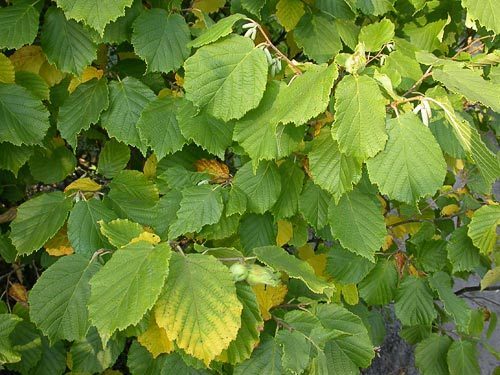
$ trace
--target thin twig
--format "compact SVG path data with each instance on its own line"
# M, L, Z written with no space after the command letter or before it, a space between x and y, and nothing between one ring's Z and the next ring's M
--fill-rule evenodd
M419 87L422 82L427 78L431 76L432 76L432 66L429 66L425 73L402 95L405 96L411 93L415 88Z
M464 287L460 289L455 292L456 295L460 295L471 292L482 291L496 291L500 290L500 285L493 286L489 286L483 289L482 290L480 285L476 285L478 286L472 286Z

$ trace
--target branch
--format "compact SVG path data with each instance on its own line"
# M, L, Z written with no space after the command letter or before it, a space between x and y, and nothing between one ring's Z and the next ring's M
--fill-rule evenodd
M476 285L478 286L474 286L466 287L462 288L455 292L456 296L471 292L482 291L496 291L500 290L500 285L486 287L486 288L483 289L482 290L480 285Z

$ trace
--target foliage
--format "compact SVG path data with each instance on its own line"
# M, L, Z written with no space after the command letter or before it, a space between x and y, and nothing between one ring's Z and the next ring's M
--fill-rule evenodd
M421 374L479 374L478 349L495 328L496 315L485 308L473 308L454 287L454 279L482 278L477 288L493 288L499 281L500 254L497 238L500 208L492 187L500 175L498 148L500 101L499 6L492 0L167 0L0 0L0 368L24 374L88 374L118 371L139 374L354 374L370 365L385 336L380 324L391 308L402 325L401 337L416 346L415 361Z

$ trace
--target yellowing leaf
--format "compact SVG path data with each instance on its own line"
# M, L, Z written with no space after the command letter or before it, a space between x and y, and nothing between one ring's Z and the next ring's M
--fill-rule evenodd
M164 353L167 354L173 351L174 347L173 344L168 337L166 331L162 328L158 326L153 316L147 329L147 330L137 337L138 342L148 350L152 355L155 358Z
M387 215L385 221L387 226L392 226L392 232L396 238L403 238L407 234L414 235L420 228L422 223L417 222L413 223L409 223L398 225L394 225L401 222L406 221L406 219L398 216L392 215Z
M497 266L487 272L481 281L481 290L483 290L489 286L490 286L499 282L500 282L500 266Z
M277 3L276 10L276 16L280 24L284 26L284 27L287 32L293 30L299 21L305 13L303 1L299 0L281 0Z
M71 183L65 188L64 192L68 192L73 190L77 190L87 192L94 192L99 191L102 187L101 185L92 180L88 177L84 177L74 181Z
M159 244L161 240L159 236L153 233L146 231L144 231L138 236L134 238L130 241L130 244L142 241L147 242L154 245Z
M199 159L201 160L196 161L195 165L198 172L206 172L212 177L212 181L216 183L222 183L228 181L231 177L228 166L225 164L216 160Z
M16 71L28 71L33 73L38 74L42 65L46 62L46 58L40 46L28 45L30 46L25 46L15 51L10 57L10 59L13 64Z
M256 285L252 287L256 295L259 306L260 311L262 316L265 321L271 319L270 309L281 304L283 302L286 295L288 291L286 286L283 283L275 287L270 286L260 284L262 285Z
M281 247L282 246L292 239L293 235L293 228L292 223L289 222L285 220L279 220L277 224L278 228L277 236L276 237L276 241L277 245Z
M90 67L85 68L81 75L79 77L75 77L71 80L69 85L67 90L71 93L81 84L91 80L95 78L100 79L102 78L104 72L103 71L92 66L88 66Z
M157 158L155 154L151 154L146 161L143 170L144 175L149 179L153 179L156 177L157 171L157 166L158 162Z
M13 283L9 288L8 291L8 295L12 298L18 302L22 302L24 303L28 301L28 296L26 288L21 284L17 283Z
M40 68L39 72L38 74L45 80L49 87L51 87L59 83L63 80L66 75L66 74L57 69L56 65L51 64L47 61L45 61Z
M345 284L347 285L342 285L341 290L342 290L342 294L346 303L350 305L355 305L359 303L359 297L358 290L356 284Z
M44 246L47 253L52 256L60 256L73 254L74 250L71 245L68 238L66 225L64 225Z
M193 8L198 9L206 13L212 13L216 12L225 5L225 0L195 0L193 4Z
M441 211L441 214L444 216L451 216L455 214L460 211L460 207L456 204L449 204L451 205L444 206Z
M386 235L385 237L385 241L382 247L382 248L384 251L388 250L393 243L393 237L390 235Z
M14 83L15 81L15 73L14 66L9 58L7 58L4 54L0 53L0 83Z
M308 243L298 249L298 254L299 258L308 262L313 268L316 275L320 276L324 276L324 272L326 268L326 264L327 260L326 254L316 254L313 249Z

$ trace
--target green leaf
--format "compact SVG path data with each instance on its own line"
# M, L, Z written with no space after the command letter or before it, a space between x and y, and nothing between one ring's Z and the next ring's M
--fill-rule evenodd
M238 13L236 13L222 19L215 24L211 26L206 30L199 36L194 40L188 43L188 47L198 48L211 43L215 42L220 39L228 35L232 32L233 27L236 22L245 18L245 15Z
M242 191L247 195L248 201L248 208L249 212L253 212L261 214L272 208L278 199L281 191L281 179L278 168L274 162L269 162L265 161L260 163L254 175L251 162L245 163L237 172L234 179L234 186Z
M276 246L264 246L264 247L253 248L253 253L256 255L258 260L278 271L285 272L289 277L301 280L307 285L309 289L318 294L326 293L327 294L333 290L333 284L328 283L316 275L311 265L305 261L298 259L281 248Z
M34 180L43 182L47 184L57 183L64 179L74 171L77 162L75 156L66 146L64 142L61 138L54 138L46 143L46 148L39 148L35 149L34 155L30 158L29 163L30 170Z
M299 0L280 0L276 5L276 17L279 23L284 27L287 32L293 30L300 20L305 13L304 7L304 3Z
M268 65L264 52L260 49L255 47L251 39L239 36L233 35L218 42L200 48L194 55L187 59L184 65L185 71L185 84L186 98L194 103L197 107L206 108L210 114L225 121L241 118L244 114L258 105L262 97L266 85Z
M393 5L396 0L357 0L356 5L364 14L368 15L372 15L376 16L384 14L389 11L394 9Z
M446 264L446 241L442 240L423 240L421 243L417 244L415 251L411 250L416 261L416 266L420 269L422 269L427 272L433 272L438 271L444 268Z
M328 212L331 199L330 195L310 180L307 180L299 199L299 210L309 224L318 231L324 228L328 223Z
M500 33L500 10L497 3L493 0L462 0L462 4L468 11L468 17L478 20L480 24L489 30L494 31L496 34Z
M38 1L32 0L18 0L13 5L0 8L0 48L13 49L18 49L24 45L32 44L38 32L39 17L40 13L38 3Z
M140 224L132 222L126 219L117 219L107 222L99 221L100 232L106 237L110 244L118 248L125 246L130 243L133 239L138 237L144 230Z
M283 373L282 368L281 353L281 349L274 337L266 336L259 345L253 352L251 358L236 366L234 370L234 375L252 375L256 374L279 375Z
M316 8L338 19L344 19L351 20L355 18L355 13L356 9L352 0L317 0L315 4Z
M282 356L282 367L293 374L302 374L310 362L310 347L311 345L307 337L302 332L296 331L290 331L281 329L276 335L275 339L282 348L283 355Z
M19 254L28 255L42 247L50 238L54 236L63 225L71 208L72 204L71 200L67 199L62 192L51 192L31 199L25 202L18 207L17 216L11 224L11 239Z
M26 89L17 85L0 83L0 122L2 125L0 128L0 141L4 142L6 141L18 146L23 144L28 145L32 145L41 143L49 127L49 114L42 102L38 99Z
M368 273L372 270L375 264L369 261L365 258L345 249L338 245L334 245L332 249L327 252L327 257L326 272L333 277L336 282L343 284L356 284L363 280Z
M77 254L63 257L46 270L37 281L29 295L30 311L30 318L49 339L53 343L59 339L71 341L84 338L90 325L88 318L87 304L90 294L89 282L92 277L100 268L100 264L95 261L89 261L86 257Z
M173 254L170 266L170 273L162 294L156 306L155 315L158 325L166 329L168 337L174 341L176 345L187 353L201 360L207 365L221 353L236 337L241 324L242 303L237 299L236 289L229 269L213 257L199 254L191 254L184 256L177 254Z
M104 176L110 178L114 177L122 170L126 167L130 158L130 150L127 145L117 141L115 139L111 139L104 145L99 156L98 167L98 172Z
M446 357L452 341L448 336L441 336L437 334L431 334L430 337L422 341L416 346L415 353L415 362L416 366L420 371L422 375L448 375L449 373Z
M381 258L370 272L361 282L358 287L360 296L370 305L384 305L390 303L393 299L397 287L398 279L398 273L394 264L394 261Z
M148 225L155 220L151 215L151 211L159 199L159 195L157 187L140 172L132 170L126 170L120 172L109 185L110 191L108 197L112 202L116 212L118 212L127 217L141 224Z
M484 206L475 211L470 224L469 225L468 234L474 244L483 254L487 255L494 250L497 239L497 227L500 223L500 206L496 205L492 205L490 206Z
M324 65L311 67L308 71L296 77L291 83L280 90L273 106L275 113L275 119L284 124L293 123L297 125L305 124L307 121L325 111L330 100L330 93L338 73L336 66L337 65L333 64L329 66Z
M314 14L309 13L302 17L296 27L293 34L296 42L299 47L303 49L305 55L321 64L332 60L337 53L341 50L342 46L339 34L333 19L325 14L318 13Z
M107 84L105 79L93 80L79 85L76 89L64 102L59 110L58 121L57 125L62 137L66 139L71 146L75 149L77 144L77 136L81 131L89 128L91 124L96 124L102 111L106 110L109 104L108 97L108 91Z
M405 91L408 90L419 80L422 75L422 71L419 64L415 59L408 56L398 50L399 51L394 51L388 55L380 72L389 76L394 86L399 88Z
M241 0L241 4L243 8L252 14L260 18L260 12L266 3L266 0Z
M16 327L17 325L22 319L15 315L11 314L0 314L0 365L7 363L17 362L21 360L20 354L14 349L11 341L9 337L12 332Z
M210 115L205 110L198 111L190 101L183 100L178 111L177 116L178 125L182 134L185 138L193 141L194 143L220 158L224 160L224 155L227 148L232 144L233 128L233 124L224 122Z
M60 341L56 342L52 345L50 345L48 340L44 337L42 337L41 344L42 344L41 351L41 357L39 361L36 365L32 370L32 373L38 375L61 375L65 373L66 367L66 350L64 342Z
M171 254L170 247L164 243L156 246L143 242L138 242L126 246L115 252L111 258L95 276L90 280L91 294L88 306L90 320L97 329L105 345L113 333L117 330L122 330L131 325L137 324L148 310L152 308L160 293L169 272L169 262Z
M365 194L359 190L355 190L342 196L337 204L330 205L329 210L329 222L331 226L333 236L340 241L343 247L374 262L374 254L381 248L384 243L386 234L385 221L376 198Z
M83 26L72 20L67 20L61 10L57 8L49 8L45 14L45 21L43 25L41 36L41 42L43 50L46 55L49 62L54 64L62 71L79 75L83 72L84 68L90 65L97 56L96 52L97 46L89 33Z
M107 346L103 348L101 340L95 327L90 327L85 340L75 341L71 347L70 353L72 361L72 371L79 373L99 373L112 366L115 361L124 348L125 340L122 338L113 338L109 340Z
M142 346L135 340L131 344L128 354L127 361L127 366L130 371L132 375L153 375L162 374L165 364L167 356L160 356L155 359L152 355L146 348Z
M101 122L103 127L107 130L109 135L124 143L138 147L144 153L146 148L140 138L137 123L144 108L147 104L155 99L155 95L145 84L134 78L129 76L120 81L114 81L109 85L110 95L110 101L108 109L101 116Z
M15 75L15 83L23 87L24 87L32 93L37 99L49 101L49 88L47 82L39 75L31 72L23 71L18 71Z
M123 15L126 7L131 7L133 0L108 0L104 2L97 0L90 0L83 2L76 0L56 0L58 6L63 9L67 17L78 21L82 21L99 32L102 35L107 24L112 21Z
M173 70L177 70L189 55L191 50L186 46L190 39L190 32L185 20L180 14L169 14L165 9L154 8L143 12L138 16L133 25L132 43L137 54L146 61L147 65L146 72L160 72L167 73Z
M278 125L279 119L277 115L277 97L280 91L284 90L284 85L279 85L276 81L272 81L268 86L258 107L252 110L241 119L237 121L234 130L234 139L239 143L252 159L254 169L258 164L260 160L269 160L278 159L288 155L297 148L298 144L302 141L305 129L286 126Z
M142 1L138 0L134 0L130 8L125 8L125 14L117 18L116 20L109 23L106 26L103 37L103 42L108 43L120 44L120 43L131 40L133 23L135 20L141 13L144 9Z
M81 200L75 204L69 216L67 227L69 241L75 252L84 256L91 257L94 252L100 249L107 247L108 242L101 232L98 222L102 220L108 222L117 218L116 214L103 204L103 202L97 199Z
M262 246L273 245L276 243L277 228L273 221L273 216L268 213L263 215L249 214L244 216L241 220L239 228L239 233L241 245L247 254L251 254L251 249Z
M478 362L478 354L476 344L475 342L463 340L456 340L450 345L447 355L447 361L450 374L457 375L480 375L481 371Z
M383 45L393 40L395 33L395 27L393 23L388 19L384 19L379 22L373 23L362 27L359 34L359 42L364 43L366 52L375 52L380 50Z
M304 178L304 174L301 168L291 161L286 161L279 165L279 170L281 177L281 184L282 188L279 197L272 210L277 219L287 218L293 216L297 213L300 194L302 190Z
M426 281L414 276L407 276L401 283L397 291L396 296L395 310L397 318L400 320L403 325L416 325L420 324L424 325L428 325L436 318L437 314L436 310L434 309L433 296L428 286Z
M0 169L5 170L9 170L17 177L18 172L23 165L29 160L33 153L33 149L29 146L16 146L8 142L4 142L0 144Z
M21 359L20 361L9 365L9 369L22 373L30 373L40 359L41 357L41 337L39 332L33 324L26 320L19 322L11 333L10 338L12 345L12 349L20 354Z
M434 194L442 185L446 174L446 164L439 146L429 129L413 113L409 113L388 121L389 139L384 150L371 159L367 161L368 172L371 180L379 186L380 192L394 199L408 203L414 203L421 197Z
M472 240L467 236L468 226L463 226L456 229L452 234L447 245L448 258L453 268L453 273L464 271L472 271L480 265L480 258L478 249L473 244Z
M166 96L154 100L147 103L142 112L138 121L137 126L140 135L144 143L148 144L154 151L158 159L161 159L168 154L181 150L186 140L181 133L176 115L182 99Z
M481 75L481 70L464 69L460 63L447 63L440 69L433 69L433 78L443 84L450 90L458 94L464 95L470 101L477 101L489 107L495 111L500 113L500 83L496 83L492 81L485 80Z
M169 238L175 238L184 233L199 232L204 225L217 223L220 220L224 206L222 198L222 192L218 185L201 185L187 188L182 191L182 198L180 202L180 207L177 213L177 220L172 223L169 230Z
M437 294L443 303L445 311L451 316L457 325L458 329L463 332L466 332L471 318L471 310L466 302L454 294L452 287L452 279L448 274L442 271L440 271L433 274L429 279L429 283L431 287Z
M385 101L375 80L367 76L347 76L337 85L335 107L336 117L332 130L333 138L337 140L341 152L354 156L363 160L374 156L383 149L387 139L385 120Z
M235 340L230 343L228 348L222 352L219 358L224 362L228 362L232 364L236 364L242 362L250 357L255 347L259 342L260 331L264 324L256 297L252 289L248 284L242 283L236 283L236 290L237 296L243 307L241 315L241 326Z
M327 329L339 333L331 340L327 341L324 350L326 362L326 374L344 374L359 373L359 367L368 367L375 355L375 353L366 328L359 317L341 306L332 304L318 306L316 314L322 325Z
M353 184L355 184L361 179L361 169L362 163L357 159L340 152L338 143L333 139L330 131L325 129L311 142L311 150L308 155L310 172L315 183L325 190L331 193L337 202L343 194L353 189Z

